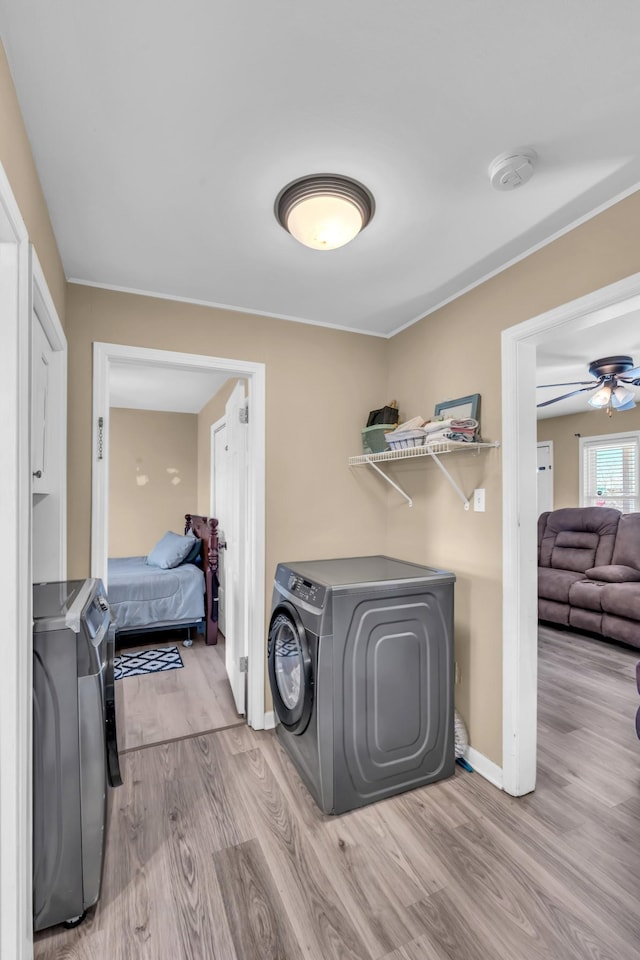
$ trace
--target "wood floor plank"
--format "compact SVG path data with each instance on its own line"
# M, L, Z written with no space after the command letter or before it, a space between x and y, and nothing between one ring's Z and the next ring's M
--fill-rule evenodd
M247 794L255 798L251 810L257 833L284 902L293 928L305 956L320 960L358 960L370 956L328 881L322 865L302 833L297 820L288 805L261 751L257 750L237 754L231 761Z
M238 960L298 960L301 951L258 841L252 840L236 846L227 848L214 854L213 860L236 953Z
M141 651L158 647L178 646L183 663L183 668L126 678L116 681L116 691L118 714L118 737L120 749L128 750L216 729L243 722L237 713L226 673L224 639L214 646L207 646L201 638L196 638L192 647L186 649L182 643L184 632L174 636L164 635L148 643L127 648L126 652Z
M486 931L479 928L479 917L475 914L468 918L460 911L460 907L452 898L447 890L440 890L414 907L422 925L428 930L428 943L435 943L439 951L450 960L486 960L490 956L505 956L496 950L494 945L495 937L491 937ZM523 953L516 956L522 957L527 955Z
M439 944L435 943L430 937L424 935L404 945L391 953L386 955L382 960L451 960L450 954L443 949Z
M395 880L399 872L385 847L380 834L368 827L358 831L356 823L366 819L369 824L372 817L358 816L328 817L319 811L279 743L273 738L261 744L261 750L293 814L297 816L301 829L322 865L328 881L345 909L367 950L367 955L377 959L395 947L414 938L418 932L411 916L396 894ZM388 865L383 874L378 867L381 861Z
M165 786L165 807L169 822L169 840L167 844L172 879L171 888L172 912L180 941L179 957L189 960L207 960L218 957L236 960L235 948L223 906L224 900L215 872L211 869L214 852L220 848L220 831L214 828L215 818L204 816L201 781L195 778L168 781Z

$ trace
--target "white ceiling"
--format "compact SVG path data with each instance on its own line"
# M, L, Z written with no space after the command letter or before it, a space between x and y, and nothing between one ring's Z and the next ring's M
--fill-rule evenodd
M589 364L594 360L617 355L630 355L636 365L640 365L640 314L636 311L621 317L592 327L578 335L558 337L537 349L536 384L587 381L593 379L589 373ZM590 393L586 392L537 410L538 419L592 411L595 417L603 417L607 414L588 405ZM564 388L537 389L537 402L550 399L580 388L568 386ZM630 390L636 394L636 402L640 405L640 387L630 386ZM624 416L624 412L614 415Z
M151 292L388 336L640 182L639 61L640 7L636 0L535 0L401 0L327 0L320 6L292 0L185 0L180 4L166 0L55 0L0 0L0 28L68 278L81 282ZM279 226L272 212L276 195L291 179L317 172L347 174L364 182L376 197L375 219L354 242L336 251L318 252L302 247ZM500 194L490 187L487 170L495 155L526 145L540 155L534 178L519 190Z
M114 407L197 414L228 379L228 374L194 370L174 369L129 363L111 362L109 370L110 405Z

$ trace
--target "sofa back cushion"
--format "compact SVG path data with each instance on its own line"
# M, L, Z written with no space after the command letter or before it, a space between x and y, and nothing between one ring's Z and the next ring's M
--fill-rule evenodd
M640 513L629 513L621 516L617 531L612 561L615 564L640 570Z
M550 567L584 573L587 569L611 563L620 515L619 511L610 508L587 507L583 508L565 508L549 512L540 541L539 560L540 566Z

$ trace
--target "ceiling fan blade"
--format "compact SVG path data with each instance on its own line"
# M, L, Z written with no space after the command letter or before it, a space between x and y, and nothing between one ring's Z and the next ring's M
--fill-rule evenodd
M601 386L604 381L604 379L595 382L590 386L582 387L582 388L537 404L538 408L546 406L568 398L578 394L582 392L594 390L596 387Z
M635 367L622 373L618 375L618 379L628 380L633 380L640 377L640 367Z
M569 382L563 383L547 384L543 384L537 385L537 389L551 387L575 386L579 386L588 385L601 382L600 380L596 381L590 380L589 381Z

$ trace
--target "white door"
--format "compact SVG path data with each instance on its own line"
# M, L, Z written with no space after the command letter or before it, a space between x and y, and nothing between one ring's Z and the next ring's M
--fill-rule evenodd
M32 314L32 434L31 450L32 493L50 493L50 479L48 471L48 436L50 432L47 423L51 368L52 349L35 309Z
M538 516L544 512L553 510L554 497L553 482L553 444L551 440L546 442L539 442L537 445L537 476Z
M225 612L225 663L238 714L245 714L245 688L246 672L241 671L240 658L246 658L248 653L247 619L247 565L245 526L247 511L247 462L248 438L247 415L248 407L244 384L237 384L226 405L227 461L227 498L225 528L227 546L225 560L226 607Z
M220 544L226 542L227 495L228 459L226 419L221 419L211 426L211 493L210 516L219 520L218 535ZM227 633L226 622L226 549L220 549L218 556L218 629L226 637Z

